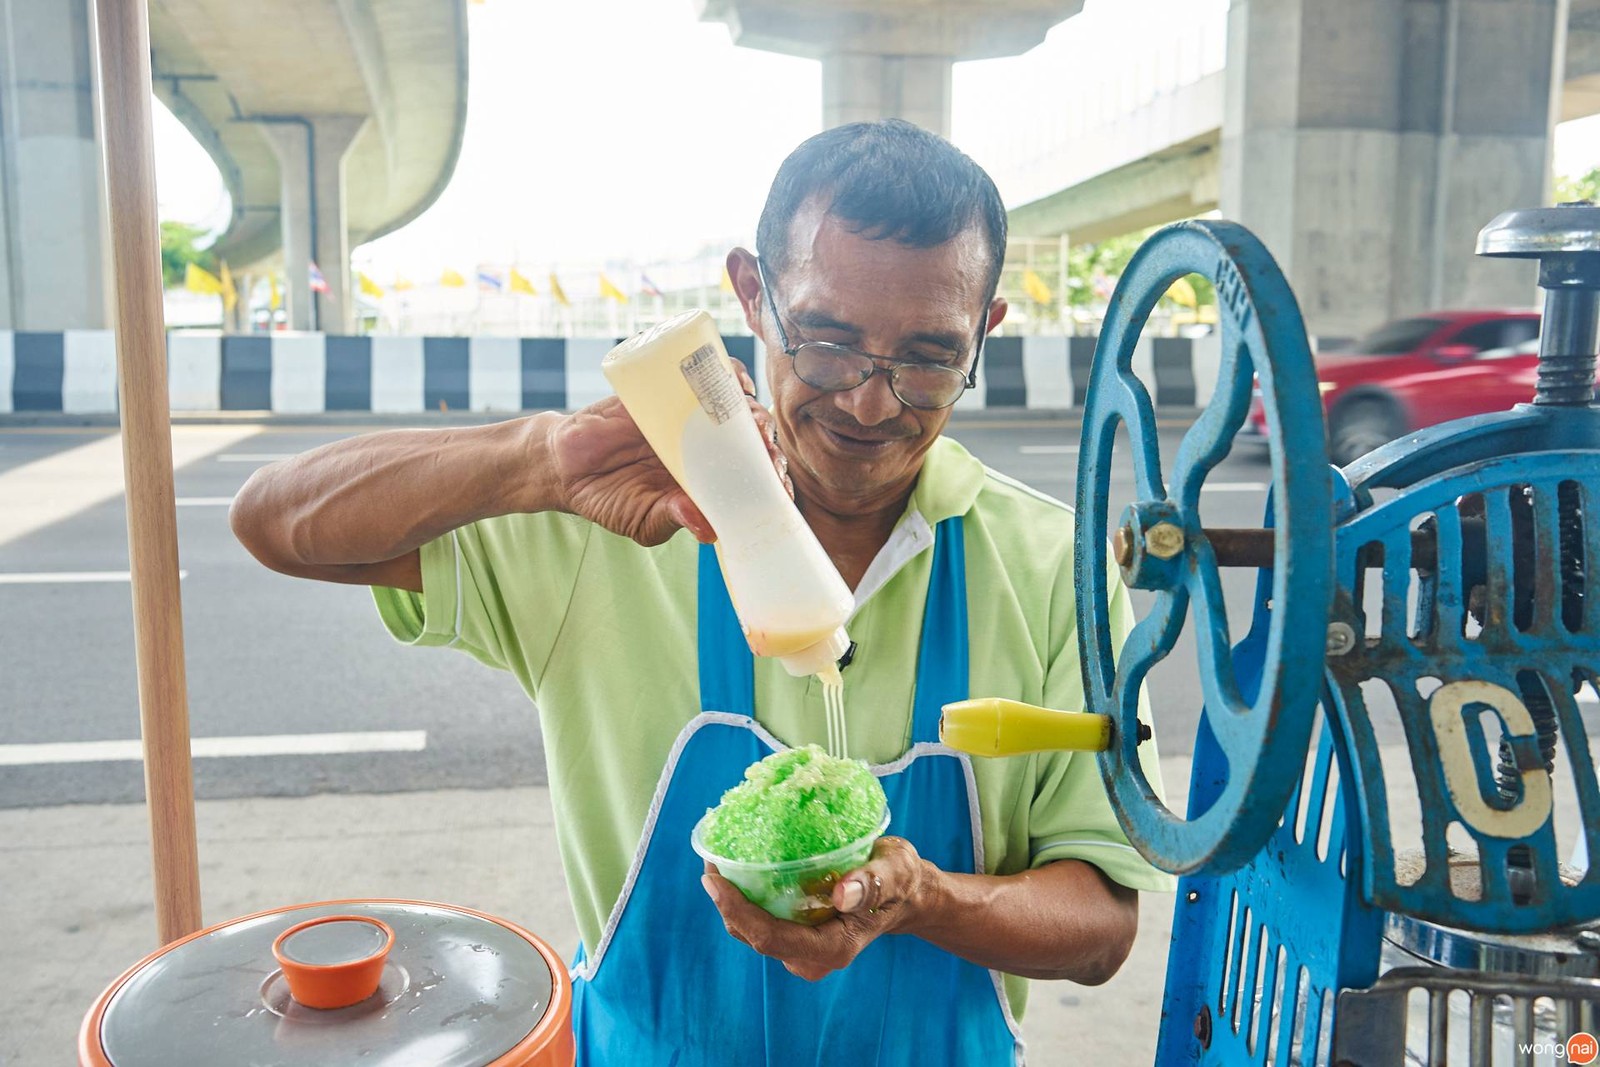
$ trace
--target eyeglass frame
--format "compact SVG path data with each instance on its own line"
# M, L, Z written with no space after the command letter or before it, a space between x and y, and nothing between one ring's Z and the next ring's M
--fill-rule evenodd
M794 346L790 344L775 298L775 292L766 275L762 257L758 253L754 258L759 280L775 325L782 353L793 361L800 348L810 345L866 358L872 363L873 369L866 378L856 385L845 389L823 390L827 392L849 392L866 385L875 376L881 373L887 376L891 392L902 405L916 410L935 411L945 410L954 406L966 391L977 385L977 372L987 334L987 324L991 302L984 307L977 330L972 366L963 376L963 388L950 402L938 407L924 407L908 403L895 389L894 372L897 368L912 365L908 361L879 356L851 346L821 341L802 341ZM959 368L948 367L960 374Z

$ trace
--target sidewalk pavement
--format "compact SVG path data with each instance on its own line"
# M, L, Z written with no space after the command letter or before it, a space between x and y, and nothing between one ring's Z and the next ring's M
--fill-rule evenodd
M197 806L203 912L207 925L272 907L345 898L387 897L442 901L472 907L520 923L570 957L577 940L558 860L547 788L530 788L201 801ZM94 999L118 974L156 948L146 808L142 805L78 805L0 811L0 970L8 989L0 1001L0 1067L56 1067L74 1062L77 1028ZM1023 1026L1031 1064L1154 1062L1173 898L1146 894L1142 900L1140 934L1131 957L1111 983L1093 989L1066 982L1036 982ZM1185 795L1189 761L1181 758L1162 760L1168 796Z

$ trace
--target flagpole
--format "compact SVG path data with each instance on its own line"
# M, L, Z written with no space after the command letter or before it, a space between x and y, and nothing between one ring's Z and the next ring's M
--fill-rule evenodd
M164 945L202 926L179 579L178 556L151 112L151 72L146 0L95 0L113 268L118 283L116 337L137 675L158 933Z

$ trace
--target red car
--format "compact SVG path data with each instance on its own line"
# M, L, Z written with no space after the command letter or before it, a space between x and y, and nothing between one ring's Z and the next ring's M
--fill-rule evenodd
M1533 310L1489 311L1442 311L1391 322L1355 342L1348 350L1318 352L1316 364L1326 420L1330 458L1341 466L1408 432L1466 416L1502 411L1533 399L1536 371L1540 314ZM1258 394L1241 436L1265 441L1265 414Z

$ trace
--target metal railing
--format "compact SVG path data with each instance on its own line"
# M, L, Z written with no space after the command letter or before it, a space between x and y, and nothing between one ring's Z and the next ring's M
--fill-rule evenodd
M533 295L473 282L464 287L421 285L399 292L388 291L380 301L362 297L362 333L453 336L625 337L689 309L701 308L711 313L725 335L749 333L743 311L733 291L723 282L721 255L682 262L564 269L558 274L568 302L564 304L551 295L547 272L518 269L538 290ZM1071 275L1067 238L1012 239L997 291L1011 308L999 331L1001 336L1095 334L1116 278L1110 275L1076 280ZM1177 306L1159 308L1152 318L1152 332L1170 334L1207 320L1207 308L1197 313ZM628 298L625 302L599 295L601 273ZM510 265L484 265L482 273L508 278Z

